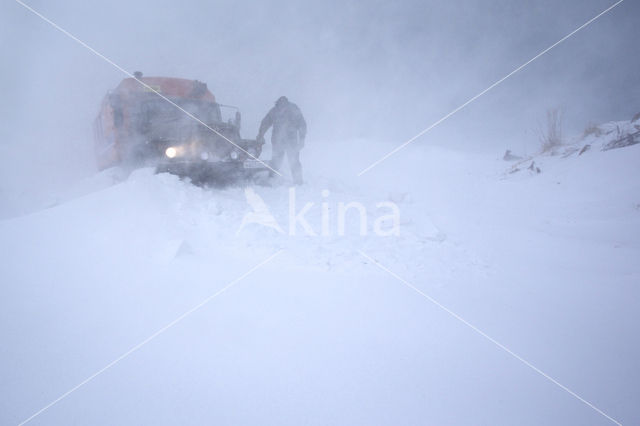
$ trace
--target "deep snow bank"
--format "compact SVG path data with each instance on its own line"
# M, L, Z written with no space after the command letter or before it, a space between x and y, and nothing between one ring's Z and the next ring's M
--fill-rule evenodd
M309 235L298 221L294 235L289 230L291 195L287 186L203 190L169 175L140 169L123 182L104 174L79 186L75 196L60 197L58 205L29 215L0 222L2 296L0 302L2 353L2 423L18 423L277 251L283 253L194 314L35 419L32 423L131 424L149 423L286 424L515 424L607 424L607 420L375 266L359 253L360 249L623 423L637 419L640 346L637 342L640 269L636 260L640 246L640 189L636 181L640 145L612 151L591 150L580 156L536 158L543 172L508 174L503 160L415 144L359 179L356 173L390 148L366 141L312 147L305 151L308 184L295 192L297 214L306 203L313 203L304 217L317 236ZM394 203L401 212L398 235L376 236L373 223L386 212L375 207L381 202ZM243 220L256 209L249 199L257 196L281 230ZM363 236L359 210L351 210L344 220L344 236L338 230L340 202L361 204L367 226Z

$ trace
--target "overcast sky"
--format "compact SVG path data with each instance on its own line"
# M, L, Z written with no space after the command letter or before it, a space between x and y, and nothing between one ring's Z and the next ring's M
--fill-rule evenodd
M153 75L193 78L206 82L220 102L239 106L244 115L243 137L254 137L260 120L279 95L286 95L300 106L309 123L309 143L346 143L352 137L386 140L391 146L403 142L614 3L610 0L380 1L175 1L61 1L27 0L31 6L127 70ZM496 151L534 149L537 123L543 121L547 108L562 107L567 133L580 132L588 123L627 119L640 110L640 80L638 51L640 6L636 0L628 0L469 106L418 141L464 149ZM0 45L3 61L1 84L2 152L13 166L2 170L27 174L29 167L64 173L93 171L91 125L103 96L123 78L122 73L11 0L0 4Z

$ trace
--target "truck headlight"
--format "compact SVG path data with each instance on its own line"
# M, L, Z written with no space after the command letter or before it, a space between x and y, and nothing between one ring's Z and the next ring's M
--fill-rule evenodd
M168 158L172 158L176 157L177 153L177 149L174 147L169 147L165 150L165 154Z
M233 160L237 160L239 156L237 151L231 151L230 156L231 159Z

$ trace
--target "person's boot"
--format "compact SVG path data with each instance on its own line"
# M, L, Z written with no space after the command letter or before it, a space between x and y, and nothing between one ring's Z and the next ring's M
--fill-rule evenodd
M303 185L304 181L303 183L302 173L301 169L294 169L296 170L292 170L292 174L293 182L295 185Z

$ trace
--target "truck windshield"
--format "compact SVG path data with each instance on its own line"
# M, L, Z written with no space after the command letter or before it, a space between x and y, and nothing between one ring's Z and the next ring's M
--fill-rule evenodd
M145 127L187 120L193 120L182 111L162 98L145 100L141 105L140 115ZM182 99L171 99L179 106L206 124L211 125L221 122L221 114L219 104L202 100Z

